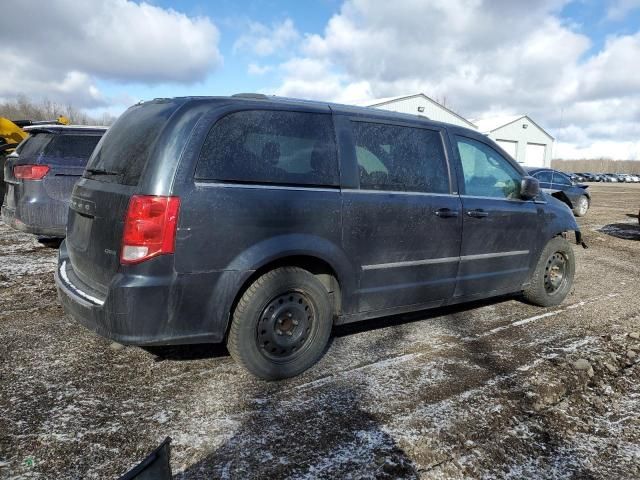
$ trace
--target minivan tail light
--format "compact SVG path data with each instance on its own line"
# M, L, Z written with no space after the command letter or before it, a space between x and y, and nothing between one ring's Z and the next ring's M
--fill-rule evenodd
M46 165L18 165L13 167L13 174L16 179L33 180L40 180L46 176L50 169L50 167Z
M135 195L131 197L125 219L121 253L120 259L122 264L136 264L158 255L175 253L175 239L180 202L179 197L168 196Z

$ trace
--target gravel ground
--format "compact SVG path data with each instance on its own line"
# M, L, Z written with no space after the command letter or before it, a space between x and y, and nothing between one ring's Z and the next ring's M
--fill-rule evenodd
M257 381L234 364L224 348L215 346L176 347L161 349L119 348L71 321L58 305L52 277L56 252L0 224L0 478L116 478L133 466L167 436L172 436L172 466L176 479L215 478L600 478L640 479L640 343L640 231L637 215L640 204L640 185L595 184L591 186L594 206L580 222L590 249L574 247L578 263L574 289L561 307L542 309L510 297L337 328L327 355L316 367L294 379L272 383Z

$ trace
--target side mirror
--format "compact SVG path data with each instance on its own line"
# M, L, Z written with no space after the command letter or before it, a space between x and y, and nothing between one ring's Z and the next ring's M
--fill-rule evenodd
M536 198L540 192L539 182L536 178L529 176L524 176L521 181L520 195L522 199L526 200L530 200Z

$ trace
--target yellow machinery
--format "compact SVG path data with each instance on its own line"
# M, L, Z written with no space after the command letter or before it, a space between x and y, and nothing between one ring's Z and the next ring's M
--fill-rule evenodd
M13 121L3 117L0 117L0 153L8 153L12 150L23 140L28 136L28 133L21 128L25 126L41 124L61 124L65 125L69 124L69 119L63 116L59 116L55 121L38 122L26 121Z
M12 121L3 117L0 117L0 149L7 150L12 149L29 135Z

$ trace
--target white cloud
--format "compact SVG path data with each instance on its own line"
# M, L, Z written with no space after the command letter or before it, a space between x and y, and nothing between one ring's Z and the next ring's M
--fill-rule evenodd
M248 66L247 70L248 74L252 75L256 75L258 76L263 75L273 70L273 66L269 65L261 65L254 63L250 63Z
M589 146L580 146L575 144L562 142L557 144L554 150L554 157L564 159L578 159L601 158L619 160L636 160L640 158L640 141L599 141L589 143Z
M275 24L270 27L258 22L250 22L247 27L248 32L240 36L234 44L233 48L234 52L241 51L247 51L259 56L268 56L286 49L299 40L300 36L291 19L288 18L279 24Z
M581 89L578 93L579 98L618 98L640 93L640 76L629 70L630 66L640 65L640 31L634 35L628 35L608 38L604 48L600 53L590 59L584 64L580 66L577 72L581 79L580 83Z
M41 2L30 0L14 0L3 3L3 11L12 14L0 16L0 29L2 36L0 55L3 60L3 78L0 84L0 97L11 97L20 94L38 97L47 96L53 100L72 101L77 106L95 107L107 102L97 88L97 81L105 79L121 82L139 82L153 84L166 82L189 83L204 79L211 70L221 65L222 58L218 49L219 31L208 18L191 18L174 10L125 0L106 0L99 2L79 2L68 0Z
M468 118L499 114L527 113L558 139L559 151L586 154L593 144L593 155L599 155L606 147L623 159L637 154L637 130L629 129L629 123L640 123L640 109L631 106L640 103L640 76L631 74L629 66L640 65L640 33L609 37L600 52L591 56L592 43L590 38L562 20L559 13L565 2L552 0L536 2L461 0L408 1L387 3L370 0L346 0L339 13L330 19L323 33L306 36L302 42L299 56L280 65L282 81L275 91L282 95L349 102L370 98L423 92L435 98L447 97L447 105ZM612 143L620 146L612 150Z
M331 70L332 64L328 61L319 59L295 57L280 65L280 69L286 79L275 91L275 95L289 96L312 99L321 99L347 103L370 98L372 94L368 81L350 82L347 75L335 73Z
M640 9L640 0L614 0L607 10L607 14L606 16L608 20L617 21L622 20L630 12L636 9Z

